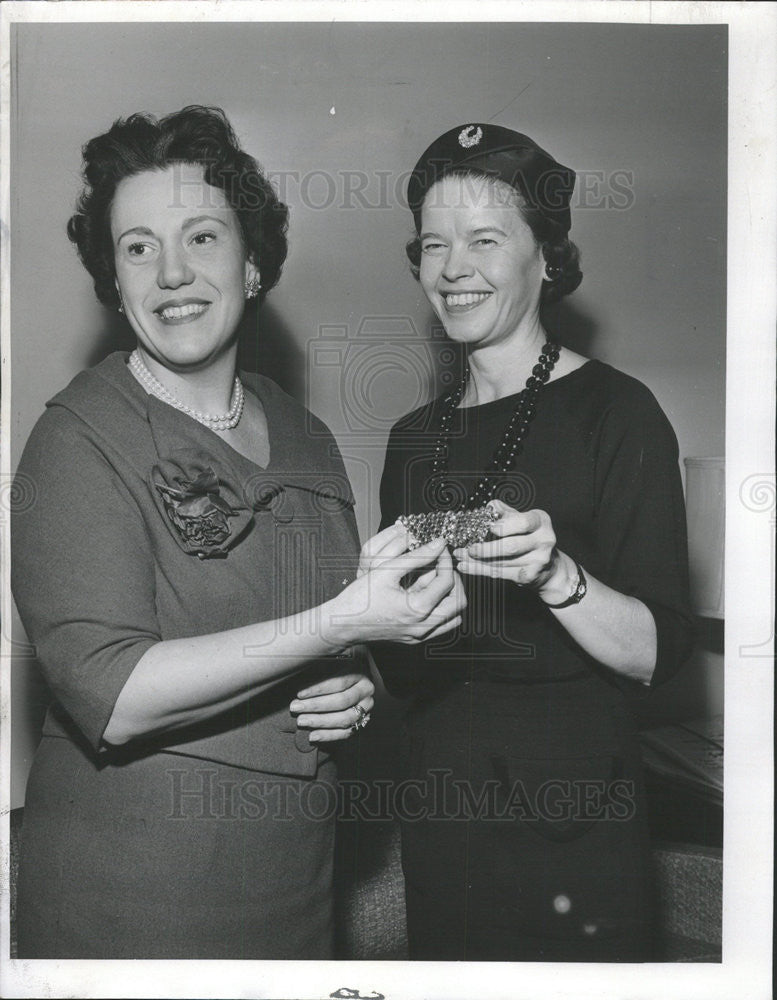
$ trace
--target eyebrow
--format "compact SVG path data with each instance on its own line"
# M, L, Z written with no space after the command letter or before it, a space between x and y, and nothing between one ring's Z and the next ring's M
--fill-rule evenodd
M127 236L132 235L141 235L152 236L153 232L148 227L138 226L127 230L118 237L116 242L118 243Z
M505 236L509 235L498 226L493 225L491 226L482 226L470 231L472 235L478 235L489 232L496 233Z
M217 217L209 215L201 215L185 219L181 226L182 230L186 229L204 222L214 222L226 227L225 221ZM130 235L155 236L153 230L145 226L137 226L129 229L122 233L117 239L118 244L121 240Z
M468 231L468 235L480 235L484 233L497 233L506 237L508 234L498 226L482 226ZM426 238L442 238L440 235L434 232L422 232L419 237L422 240Z

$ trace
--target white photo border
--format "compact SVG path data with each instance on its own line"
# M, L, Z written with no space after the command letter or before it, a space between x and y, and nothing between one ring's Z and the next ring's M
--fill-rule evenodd
M777 215L777 146L773 108L777 84L777 4L616 2L612 0L531 0L499 3L355 2L283 2L251 0L183 2L122 0L65 3L3 3L0 12L2 67L0 122L2 142L2 361L3 367L1 484L8 485L11 475L8 432L12 409L8 392L11 325L9 215L11 24L27 21L40 23L136 21L475 21L614 22L626 24L729 24L729 166L726 438L727 446L726 720L723 962L718 965L630 965L425 963L70 961L9 960L8 894L4 887L0 924L0 992L3 996L174 997L326 998L345 985L367 997L380 993L388 1000L500 998L615 998L683 1000L762 1000L771 995L773 762L772 757L773 660L766 642L764 655L749 655L747 650L771 634L773 654L775 494L774 465L774 405ZM6 887L8 850L9 726L2 725L2 817L0 837ZM8 557L2 556L2 618L10 621ZM10 719L10 677L2 670L2 723ZM2 553L9 552L7 519L0 519ZM746 494L756 489L765 500L761 507L748 502ZM8 664L7 639L3 636L2 665Z

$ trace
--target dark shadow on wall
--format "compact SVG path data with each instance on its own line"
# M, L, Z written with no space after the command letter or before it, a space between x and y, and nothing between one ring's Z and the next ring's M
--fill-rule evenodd
M562 345L589 358L597 357L597 339L599 331L596 320L582 309L573 299L565 299L544 308L542 315L542 321L550 337Z
M19 688L27 693L13 704L12 726L19 727L19 731L33 733L36 741L41 733L46 712L53 698L38 660L28 657L14 662L11 669ZM19 676L23 673L25 675L23 679ZM24 634L20 630L20 637Z
M695 645L688 660L672 678L635 701L634 706L640 729L703 718L708 718L716 714L716 699L711 688L713 678L717 678L717 685L722 687L724 664L724 622L719 620L696 618Z
M239 346L238 365L242 370L260 373L270 378L297 400L304 401L306 388L305 381L306 376L304 354L281 315L270 305L266 303L259 308L247 308L241 323Z
M135 345L135 337L126 319L117 312L102 308L98 326L85 359L83 367L90 368L97 364L110 354L117 351L131 351Z

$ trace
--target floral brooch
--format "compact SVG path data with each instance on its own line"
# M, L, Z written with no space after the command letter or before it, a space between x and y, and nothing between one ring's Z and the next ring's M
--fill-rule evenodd
M238 511L232 508L219 494L219 481L213 469L208 467L193 480L188 482L178 477L179 489L154 483L162 498L168 517L177 530L185 550L202 558L226 555L232 530L230 519L238 516Z

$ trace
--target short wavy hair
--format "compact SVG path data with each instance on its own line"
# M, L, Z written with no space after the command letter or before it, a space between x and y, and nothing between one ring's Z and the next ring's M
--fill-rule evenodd
M531 231L536 244L540 248L547 266L548 278L542 282L540 304L548 304L574 292L582 280L579 249L569 238L563 227L531 205L526 194L519 188L494 178L488 171L470 167L453 168L445 176L451 175L481 177L491 180L506 187L511 187L515 195L515 204ZM422 250L420 236L420 211L415 216L417 234L405 245L412 275L419 281Z
M203 165L205 182L222 190L237 217L246 253L260 269L262 287L259 294L260 302L278 281L287 252L288 209L278 198L272 186L254 159L240 148L237 137L221 108L192 105L159 119L143 112L116 120L109 131L90 140L83 147L83 189L67 226L68 237L76 246L81 260L92 277L98 301L109 307L118 308L119 297L115 284L114 250L110 230L110 213L117 186L124 179L149 170L161 170L178 163Z

